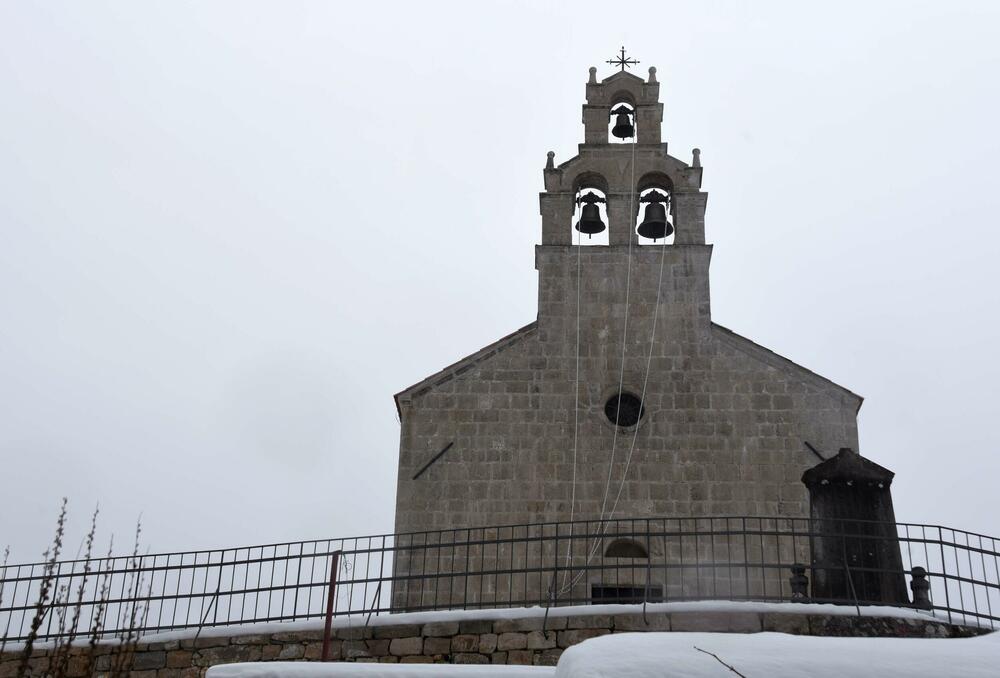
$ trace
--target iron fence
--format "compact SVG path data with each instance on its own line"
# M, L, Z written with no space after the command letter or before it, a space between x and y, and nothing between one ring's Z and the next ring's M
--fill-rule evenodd
M333 616L370 616L410 611L702 600L804 601L917 607L947 621L995 628L1000 622L1000 556L995 538L934 525L764 517L708 517L559 522L457 529L285 543L216 550L10 565L0 568L0 627L4 643L26 640L37 616L37 640L87 636L98 622L97 636L107 638L183 629L324 618L329 600ZM39 592L47 578L50 595L44 606L38 606Z

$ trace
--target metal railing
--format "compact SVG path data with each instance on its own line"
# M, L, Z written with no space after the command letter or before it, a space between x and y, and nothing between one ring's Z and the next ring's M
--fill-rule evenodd
M324 618L333 583L332 615L361 617L410 611L704 600L802 601L919 607L948 622L994 627L1000 623L1000 553L993 537L932 525L762 517L705 517L563 522L484 527L286 543L205 551L116 557L4 566L0 570L0 629L4 643L26 640L37 614L41 619L36 640L88 636L98 620L98 636L106 638L174 630ZM46 577L52 594L44 606L38 607L38 594Z

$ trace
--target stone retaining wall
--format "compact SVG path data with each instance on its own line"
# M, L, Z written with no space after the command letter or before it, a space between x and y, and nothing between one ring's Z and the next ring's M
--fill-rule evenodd
M978 634L979 630L927 619L768 612L707 612L689 611L616 614L588 614L512 619L471 619L422 623L384 624L335 628L331 649L333 660L361 662L514 664L555 665L564 649L587 639L610 633L645 631L701 631L745 633L772 631L804 635L907 637L962 637ZM220 629L205 630L214 636L137 644L130 675L141 678L199 678L210 666L236 662L318 660L321 654L322 630L253 633L252 627L240 636L235 628L229 636L219 635ZM97 676L108 671L117 649L112 645L98 646L95 662ZM19 655L8 652L0 657L0 678L16 676ZM85 678L86 648L77 649L71 662L69 677ZM31 662L32 676L46 675L49 659L47 650L37 650Z

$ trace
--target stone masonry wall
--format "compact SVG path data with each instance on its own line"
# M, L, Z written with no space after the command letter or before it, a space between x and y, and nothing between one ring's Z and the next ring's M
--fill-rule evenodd
M772 631L803 635L914 637L962 637L978 634L978 630L925 619L756 612L651 612L645 616L640 613L534 617L518 619L488 619L336 628L332 645L332 660L351 662L556 665L563 650L584 640L609 633L652 631L715 631L745 633ZM204 675L207 667L234 662L317 661L321 657L322 630L309 630L206 637L138 644L130 676L137 678L196 678ZM0 678L15 677L20 655L8 653L0 656ZM94 675L103 675L110 666L114 646L100 646ZM47 652L39 649L31 660L32 676L44 676L48 667ZM83 657L78 653L71 662L70 678L85 678Z

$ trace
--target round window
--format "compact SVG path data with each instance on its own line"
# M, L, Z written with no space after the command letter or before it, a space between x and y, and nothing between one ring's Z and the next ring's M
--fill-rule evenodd
M605 405L604 412L610 422L625 427L635 426L644 414L644 408L641 400L631 393L623 392L610 397Z

